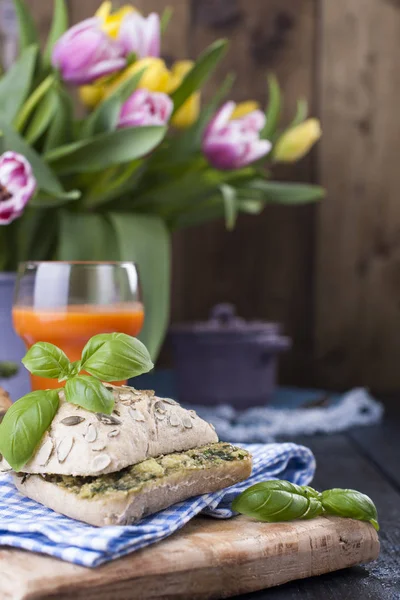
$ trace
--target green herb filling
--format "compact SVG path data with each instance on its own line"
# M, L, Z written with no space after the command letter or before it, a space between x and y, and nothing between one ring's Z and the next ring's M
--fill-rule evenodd
M104 495L119 492L138 492L148 481L160 480L175 473L213 468L227 462L238 461L251 458L249 453L243 449L235 447L228 443L221 442L189 450L182 453L175 453L148 459L142 462L117 472L94 477L51 475L43 475L46 481L56 484L77 495L83 499L90 499L100 494Z

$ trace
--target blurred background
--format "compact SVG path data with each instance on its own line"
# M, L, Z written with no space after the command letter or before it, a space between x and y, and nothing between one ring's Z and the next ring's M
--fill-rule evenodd
M211 307L218 302L233 302L242 317L280 321L294 341L293 350L282 357L281 383L343 390L362 384L381 394L400 389L400 206L398 196L400 173L397 163L400 126L396 97L400 87L397 47L400 36L400 3L396 0L362 0L342 0L137 0L135 6L147 14L171 6L175 12L163 42L163 56L169 63L184 56L193 57L219 36L230 39L230 53L207 87L210 96L227 71L234 69L238 75L232 95L235 100L255 99L264 105L267 99L266 71L274 71L283 89L287 122L294 115L297 97L304 96L310 103L310 112L322 120L323 137L311 154L290 167L280 168L276 178L319 183L327 188L327 196L320 204L297 207L267 206L261 217L241 216L234 232L227 232L222 221L176 233L174 240L172 322L207 319ZM11 1L0 0L1 48L6 63L12 60L17 47ZM28 0L43 35L49 30L52 12L52 0ZM99 0L68 0L72 23L93 15L99 4ZM115 8L124 3L113 0ZM163 361L169 361L165 351Z

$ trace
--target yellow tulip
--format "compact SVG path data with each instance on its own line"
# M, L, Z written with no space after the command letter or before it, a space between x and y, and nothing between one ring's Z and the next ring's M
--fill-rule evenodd
M284 132L280 138L276 142L273 154L276 161L283 162L293 162L298 160L307 154L316 141L321 137L322 133L319 119L311 118L298 125Z
M123 83L145 67L146 68L139 81L138 88L143 88L152 91L162 92L166 93L170 77L170 73L162 59L156 58L148 57L137 61L129 66L118 75L110 80L101 79L90 85L86 85L79 88L79 95L82 102L89 108L93 108L101 101L106 98L118 88Z
M189 97L176 113L173 117L171 121L174 126L178 128L186 128L193 124L198 118L200 110L200 92L195 92ZM187 60L182 60L174 63L171 70L167 90L170 95L181 83L186 74L190 71L193 66L193 61Z
M102 100L104 96L105 88L104 84L96 83L92 85L84 85L79 88L79 95L80 99L85 106L89 108L94 108Z
M254 111L259 109L259 104L255 101L250 100L248 101L242 102L237 104L231 116L231 119L239 119L248 114Z
M145 67L147 68L142 75L139 82L138 87L148 89L149 91L166 92L170 75L164 61L158 58L146 57L148 58L141 59L130 65L106 87L105 97L109 96L119 85L131 77Z
M176 128L183 129L191 126L198 118L200 110L200 93L195 91L185 102L178 110L172 118L171 122Z
M194 62L190 60L182 60L180 61L176 61L171 68L169 86L169 91L172 91L178 87L188 72L193 68Z
M136 70L131 72L137 72L146 66L146 68L139 82L138 87L147 89L150 91L167 92L170 75L169 71L164 62L161 58L146 57L137 61L134 65L135 69Z
M170 72L167 68L164 61L159 58L147 57L131 64L117 76L108 81L104 79L96 82L95 84L83 86L79 89L79 94L82 101L87 107L92 108L116 90L121 84L144 68L146 68L140 79L138 84L138 88L143 88L153 92L162 92L170 94L180 85L184 77L193 65L193 61L179 61L175 63ZM190 126L197 120L200 109L200 92L195 92L189 97L176 113L172 119L172 124L178 128L185 128Z
M100 18L102 21L102 29L109 35L115 39L118 35L119 29L123 18L128 14L137 11L134 7L130 5L125 5L120 8L116 12L112 13L112 1L104 1L101 5L97 11L96 10L95 16Z

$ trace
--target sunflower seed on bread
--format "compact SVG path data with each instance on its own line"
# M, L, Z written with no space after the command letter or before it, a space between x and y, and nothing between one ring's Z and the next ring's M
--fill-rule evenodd
M113 386L116 409L120 416L91 413L82 408L77 419L76 414L76 406L66 402L64 396L60 394L60 406L48 432L56 449L61 443L61 453L53 452L46 464L42 464L40 449L47 437L43 438L31 460L23 467L22 471L31 474L37 473L82 476L96 475L115 472L152 457L193 448L218 441L217 435L210 425L198 416L192 418L186 410L178 404L170 405L148 391L140 392L134 389L135 399L134 405L125 404L120 398L125 397L129 389ZM93 470L93 442L110 457L110 461L103 461L101 470ZM74 440L72 445L63 440L73 435ZM69 452L64 457L66 446Z

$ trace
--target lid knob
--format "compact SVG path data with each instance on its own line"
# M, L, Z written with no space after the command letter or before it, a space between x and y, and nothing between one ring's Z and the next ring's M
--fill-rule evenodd
M222 303L214 306L211 311L210 316L210 321L216 325L223 327L228 327L234 325L238 325L243 323L243 319L236 316L236 307L232 304L226 303Z

